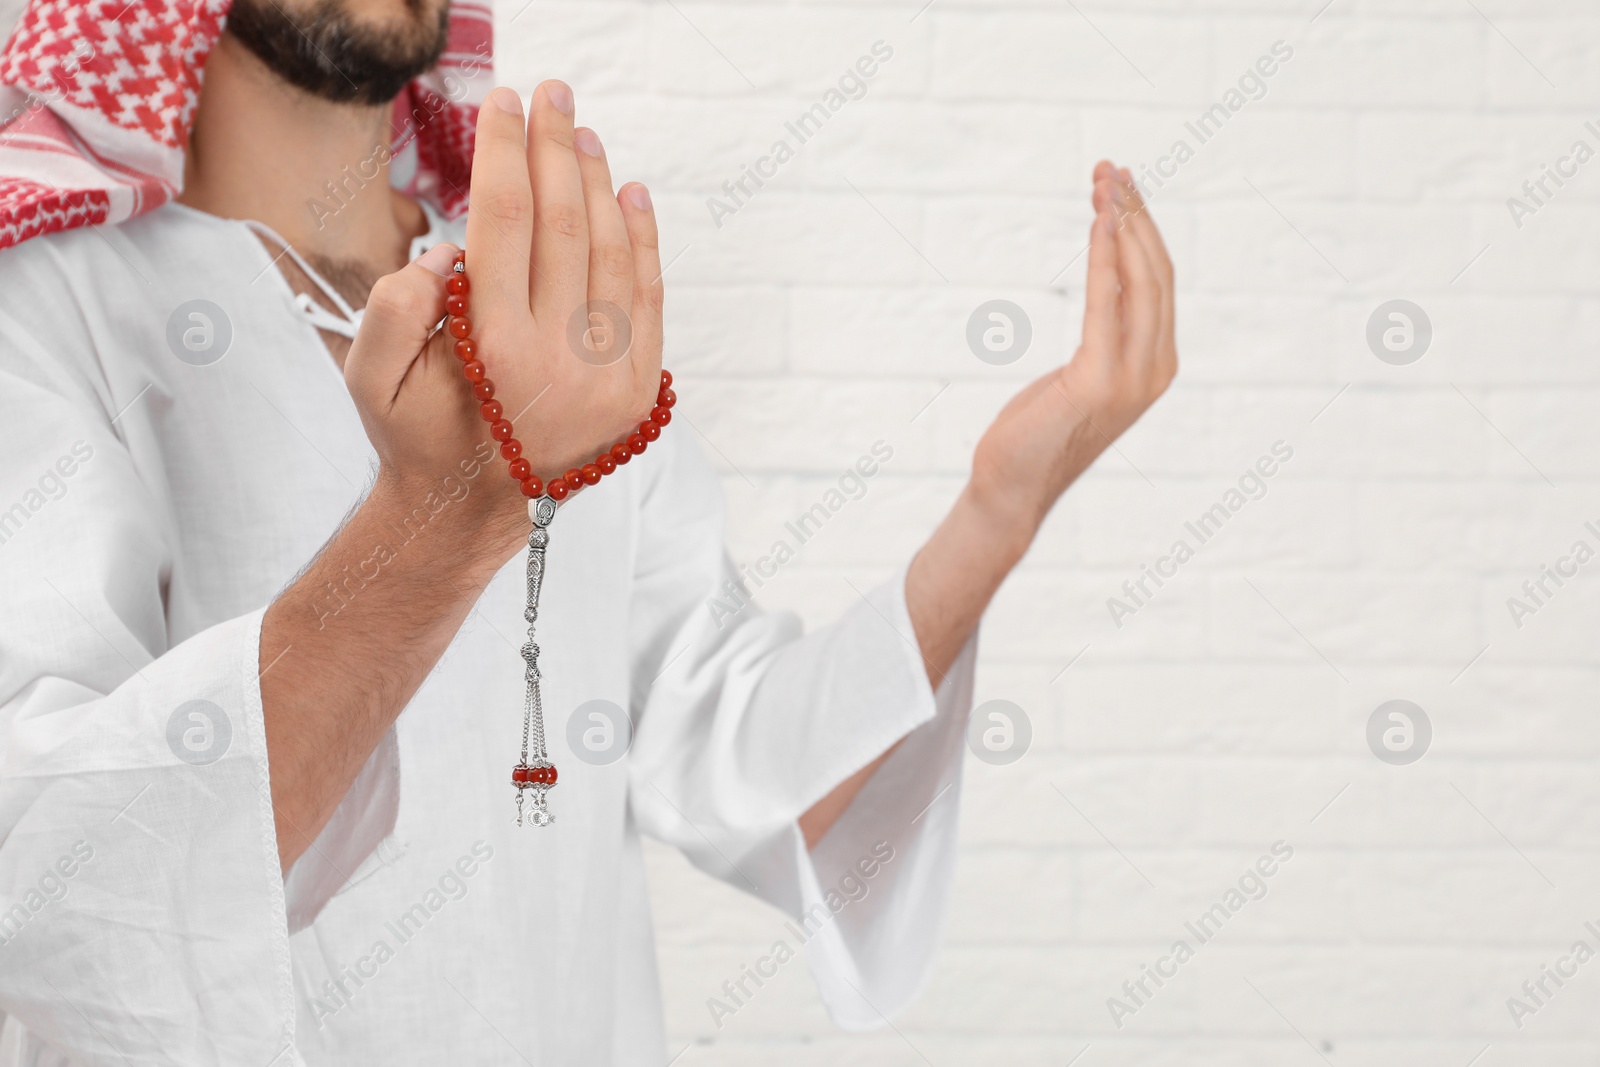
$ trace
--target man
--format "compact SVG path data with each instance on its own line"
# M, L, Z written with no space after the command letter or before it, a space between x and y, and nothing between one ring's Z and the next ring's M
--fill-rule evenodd
M928 973L953 866L956 799L978 617L1061 493L1164 389L1176 371L1171 264L1124 171L1097 167L1083 342L1073 360L1020 392L979 443L970 484L908 568L819 633L753 610L715 619L705 603L730 580L716 479L678 426L603 484L568 497L551 527L538 632L551 753L560 770L553 827L517 829L508 774L518 748L526 511L438 325L456 247L467 248L474 338L533 470L546 479L608 447L651 410L661 372L661 283L652 203L642 185L614 186L598 136L575 125L571 90L546 81L527 108L507 89L491 92L476 118L475 149L458 124L489 75L485 12L434 0L149 0L137 6L34 0L0 63L16 115L1 147L0 320L0 441L4 450L0 654L0 1063L661 1063L665 1040L638 837L648 833L788 913L835 1019L869 1027L906 1006ZM632 339L622 358L583 358L568 329L600 305L622 308ZM631 733L625 756L607 764L580 758L589 726ZM743 974L715 993L739 1007L761 984ZM598 700L626 710L616 721L575 715Z

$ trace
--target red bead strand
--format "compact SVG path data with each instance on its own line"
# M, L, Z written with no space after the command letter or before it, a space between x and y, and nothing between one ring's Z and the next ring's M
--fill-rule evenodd
M495 398L495 388L479 355L477 343L471 338L470 299L471 284L464 270L465 252L457 252L454 274L447 278L447 332L454 340L453 351L480 405L479 414L488 425L491 438L500 443L500 454L508 465L508 472L529 500L546 495L556 503L587 486L594 486L644 451L671 421L676 398L671 373L663 369L655 404L650 413L626 439L599 453L594 460L552 478L547 484L534 474L531 462L523 456L523 445L514 435L512 423L506 419L503 404ZM513 768L512 783L519 792L519 820L522 789L547 790L558 783L557 768L542 761L539 765L520 764Z
M480 403L480 415L490 426L490 436L500 444L500 453L507 462L510 476L519 483L523 494L531 499L546 495L558 502L587 486L593 486L644 451L649 443L658 439L662 428L670 424L677 397L671 388L673 376L663 369L655 404L650 413L626 439L596 456L594 460L545 482L533 475L531 463L522 457L523 446L513 435L512 423L504 418L504 406L495 398L495 387L478 355L477 343L471 338L470 299L471 285L464 268L464 252L458 252L455 260L458 270L447 279L447 331L455 340L453 352L463 365L463 373ZM555 769L549 768L552 784ZM538 768L526 768L530 775Z

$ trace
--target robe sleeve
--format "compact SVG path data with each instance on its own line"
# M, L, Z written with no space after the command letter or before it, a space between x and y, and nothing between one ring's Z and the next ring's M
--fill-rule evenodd
M170 638L164 595L174 564L170 526L153 500L160 471L141 470L121 437L100 382L69 363L37 360L38 342L13 314L0 313L0 604L0 790L0 1011L9 1041L21 1026L27 1041L46 1044L76 1065L295 1063L288 916L309 917L333 890L312 871L297 899L286 896L278 859L258 675L261 610L216 623L178 643ZM355 869L394 813L384 810L382 745L354 813L341 810L310 851L347 870ZM51 336L71 334L72 316L62 311Z
M904 572L866 593L835 623L804 637L794 616L736 607L736 576L724 549L722 500L715 477L687 435L671 435L678 451L643 492L633 620L635 738L630 757L630 804L641 830L681 849L698 867L771 903L790 917L783 939L791 952L804 945L824 1002L837 1025L854 1030L878 1027L910 1004L929 975L947 905L954 864L961 756L972 692L975 638L969 640L936 692L930 686L905 604ZM807 851L796 821L813 803L897 742L898 747L814 850Z

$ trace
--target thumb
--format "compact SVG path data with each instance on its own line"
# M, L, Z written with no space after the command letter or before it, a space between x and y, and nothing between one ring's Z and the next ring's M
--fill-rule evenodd
M1114 212L1107 206L1098 208L1091 230L1085 293L1085 310L1082 334L1082 344L1111 358L1120 351L1122 326L1119 272L1119 251L1114 231L1116 223Z
M345 376L352 393L361 392L369 399L381 399L386 409L445 313L446 281L453 273L453 263L458 250L448 243L436 245L400 270L379 279L370 292L359 328L346 358Z

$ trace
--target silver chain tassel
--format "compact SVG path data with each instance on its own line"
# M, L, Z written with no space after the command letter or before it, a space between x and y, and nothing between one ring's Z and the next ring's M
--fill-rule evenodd
M513 775L513 783L517 789L518 826L524 823L524 805L531 793L531 810L526 817L536 826L548 826L554 818L548 810L547 794L554 785L554 768L546 750L538 662L539 648L534 639L539 596L545 569L545 552L549 541L548 528L557 511L556 503L547 495L529 501L529 515L533 523L528 542L526 605L524 615L529 627L527 643L520 649L526 664L524 720L521 760Z

